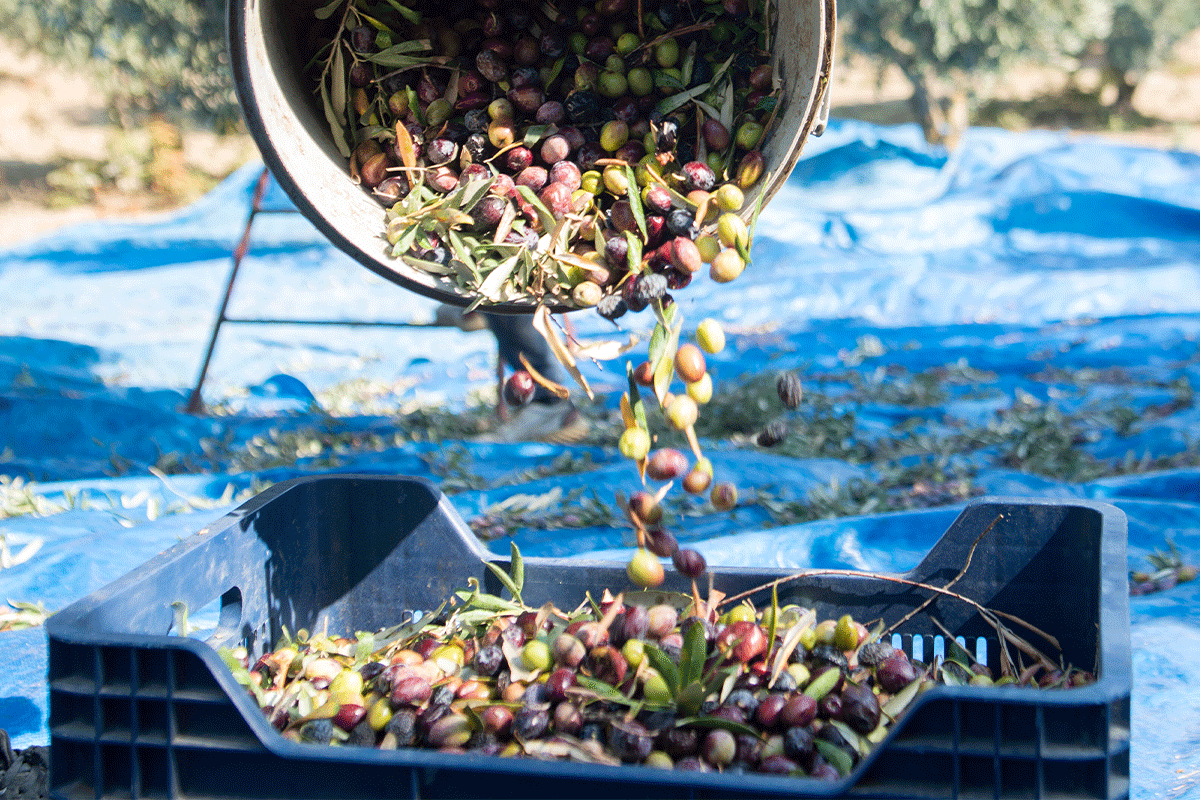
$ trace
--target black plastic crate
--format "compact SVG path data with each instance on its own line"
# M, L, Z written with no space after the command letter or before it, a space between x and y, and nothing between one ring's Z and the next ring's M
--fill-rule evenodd
M52 795L61 798L231 798L646 797L1118 798L1128 796L1131 665L1124 515L1112 506L1090 502L983 501L966 508L909 578L942 586L960 572L978 535L992 525L954 589L992 609L1016 615L1058 638L1066 662L1099 675L1092 686L1062 690L940 686L920 696L883 742L847 778L835 783L765 775L693 773L408 750L384 751L293 743L279 736L222 663L213 647L243 643L257 656L287 629L372 630L396 623L405 609L432 609L473 575L492 593L502 589L483 562L508 563L484 550L437 487L422 479L335 475L280 483L123 578L48 619ZM850 611L858 619L898 620L926 599L926 592L876 580L832 576L785 584L779 600L815 607L822 616ZM574 607L584 592L628 585L622 563L526 558L525 601ZM927 610L970 648L981 640L993 665L998 648L993 630L967 605L940 597ZM208 641L171 635L175 600L199 610L219 599L219 620ZM715 570L718 587L731 594L782 575L778 570ZM922 614L904 624L904 647L940 645L942 633ZM685 589L675 574L663 588Z

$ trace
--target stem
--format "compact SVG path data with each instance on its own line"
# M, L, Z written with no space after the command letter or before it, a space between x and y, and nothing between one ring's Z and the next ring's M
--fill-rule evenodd
M954 585L965 575L971 564L976 548L983 537L992 530L995 525L999 522L1003 515L999 515L976 537L971 546L966 561L960 572L943 587L947 589ZM930 597L895 623L883 631L882 635L892 632L928 607L933 601L935 597Z
M996 617L996 613L988 609L980 603L960 593L919 581L866 571L841 569L809 569L785 576L752 589L723 599L718 606L744 599L760 591L785 584L791 581L810 577L829 576L855 577L875 580L923 589L956 599L976 609L992 625L999 630L1004 628ZM1033 657L1052 663L1028 643L1008 631L1005 635L1012 637L1014 644ZM1032 631L1042 634L1037 628L1015 617L1004 615L1014 622ZM1029 647L1033 652L1024 649Z

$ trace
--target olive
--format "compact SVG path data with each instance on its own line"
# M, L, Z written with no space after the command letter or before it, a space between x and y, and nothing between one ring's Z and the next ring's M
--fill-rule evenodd
M563 159L553 163L549 171L548 179L552 182L564 185L572 192L582 187L582 175L577 165L570 161ZM543 157L545 160L546 148L543 148Z
M673 563L678 572L688 578L695 578L703 574L707 567L705 559L698 551L688 548L679 548L672 557Z
M647 465L647 476L657 481L671 480L682 476L688 467L688 460L680 451L670 448L662 448L652 454Z
M538 109L535 116L536 122L540 124L560 124L565 118L565 111L561 102L553 100L547 100Z
M653 748L653 740L648 729L637 721L614 720L609 726L607 739L609 747L614 756L624 762L640 762L645 760Z
M534 158L533 152L528 147L522 146L518 146L511 149L504 154L504 160L507 170L511 173L518 173L522 170L532 165Z
M710 494L710 501L716 510L725 511L733 509L737 504L737 488L731 483L725 482L721 482L714 485Z
M650 588L658 586L663 582L665 575L663 567L655 555L644 549L638 548L627 566L627 573L630 580L635 584L643 588Z
M510 406L521 406L527 404L532 399L536 386L530 373L524 370L517 370L504 382L504 399Z

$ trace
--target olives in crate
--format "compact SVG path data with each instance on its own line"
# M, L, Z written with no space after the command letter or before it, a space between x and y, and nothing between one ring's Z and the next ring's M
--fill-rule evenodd
M758 608L737 594L726 603L715 593L708 603L694 587L691 595L656 594L614 586L565 609L524 596L521 555L514 545L511 569L502 583L513 599L486 593L474 578L438 613L355 640L327 633L290 635L252 664L244 648L223 653L282 736L309 746L412 748L541 759L583 758L596 763L694 771L754 772L837 780L850 773L921 693L940 681L961 685L961 672L987 673L984 664L920 667L885 642L881 625L868 630L849 612L829 614L770 602ZM686 575L699 573L687 564L688 547L675 550L676 564ZM1036 688L1053 676L1031 671L1021 681ZM636 504L647 517L652 497L642 494ZM642 549L640 557L662 569L655 554ZM766 586L745 594L770 598ZM631 573L634 585L653 583ZM1087 674L1067 670L1084 682Z

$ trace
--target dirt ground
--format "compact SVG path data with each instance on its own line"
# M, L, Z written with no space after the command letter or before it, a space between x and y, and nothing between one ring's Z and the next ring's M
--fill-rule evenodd
M253 142L245 135L218 136L208 131L179 131L164 125L126 134L108 120L103 102L85 76L57 68L0 38L0 107L7 109L5 125L0 126L0 247L7 247L81 221L110 217L128 217L177 206L203 194L222 177L257 155ZM1200 30L1182 42L1170 64L1143 77L1133 98L1134 113L1121 118L1075 89L1092 89L1100 73L1086 69L1072 77L1054 70L1031 67L1014 71L976 89L980 99L977 122L1017 129L1036 127L1086 132L1137 145L1200 152ZM831 88L835 114L889 125L913 120L907 105L908 85L896 69L883 69L865 58L840 59Z

